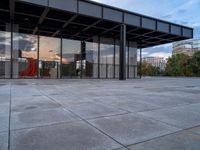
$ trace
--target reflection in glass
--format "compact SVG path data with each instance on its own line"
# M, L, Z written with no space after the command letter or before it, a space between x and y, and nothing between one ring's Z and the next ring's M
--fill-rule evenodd
M45 78L59 78L60 76L60 61L61 57L60 52L60 39L56 38L44 37L46 36L40 36L39 56L39 65L40 77Z
M10 64L11 56L11 33L9 32L0 31L0 78L10 78L10 72L11 70L10 66L11 62Z
M16 78L37 78L38 73L37 46L37 36L24 34L18 33L14 33L13 36L13 41L14 45L13 50L13 76Z
M83 56L82 60L83 58L83 77L88 78L98 78L98 45L97 43L87 42L86 43L86 47L85 54L81 55Z
M137 48L133 47L135 45L131 44L133 45L129 47L129 77L131 78L135 78L137 74Z
M62 44L63 42L62 49L63 47L62 56L62 78L80 78L82 73L81 72L81 43L80 41L72 40L63 39Z
M101 39L100 50L100 78L113 78L114 74L114 49L113 40L111 39Z
M119 78L119 49L120 47L119 47L119 44L117 44L115 45L115 78ZM119 43L119 42L118 42Z

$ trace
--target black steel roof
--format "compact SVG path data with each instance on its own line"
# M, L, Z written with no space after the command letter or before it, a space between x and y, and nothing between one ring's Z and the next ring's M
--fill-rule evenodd
M86 0L0 0L0 30L5 30L5 23L9 23L11 19L17 24L19 24L19 32L24 33L37 34L51 36L55 37L59 37L61 32L63 37L66 38L81 40L85 40L92 41L91 37L96 36L119 39L120 35L120 24L127 24L127 40L134 41L139 43L138 47L144 48L147 47L163 44L181 40L188 39L193 37L193 29L188 27L172 23L158 19L124 10L116 8L106 5Z

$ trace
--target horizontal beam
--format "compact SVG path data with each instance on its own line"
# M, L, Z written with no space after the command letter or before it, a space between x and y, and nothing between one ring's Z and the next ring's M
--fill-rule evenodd
M45 19L45 18L47 15L49 11L49 8L46 7L43 12L39 19L38 24L38 26L35 27L35 29L34 29L32 34L36 34L39 29L39 27L37 27L40 26L42 24Z
M84 29L74 35L78 35L83 32L84 32L93 27L102 21L103 20L99 20L90 25L84 28Z
M52 35L53 37L57 35L61 30L66 27L76 18L77 18L78 15L76 15L78 14L74 15L66 22L65 22L61 28L62 29L59 29L54 33Z

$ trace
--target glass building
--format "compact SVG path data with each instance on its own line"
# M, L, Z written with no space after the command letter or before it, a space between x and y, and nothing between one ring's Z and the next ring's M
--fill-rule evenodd
M110 79L117 78L121 80L128 78L136 78L138 69L137 64L137 50L148 47L191 38L193 37L193 29L191 28L137 14L116 8L85 0L61 0L57 1L53 0L1 0L0 4L0 78L48 78L52 79L67 78L95 78Z

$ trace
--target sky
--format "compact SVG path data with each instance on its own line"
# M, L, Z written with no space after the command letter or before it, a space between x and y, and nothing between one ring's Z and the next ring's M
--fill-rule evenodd
M200 39L200 0L171 0L173 1L165 0L92 0L94 1L106 4L131 11L149 16L176 23L194 28L194 39ZM171 56L172 50L172 44L164 44L166 45L162 45L154 47L143 49L143 57L152 56L167 57Z

